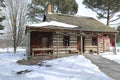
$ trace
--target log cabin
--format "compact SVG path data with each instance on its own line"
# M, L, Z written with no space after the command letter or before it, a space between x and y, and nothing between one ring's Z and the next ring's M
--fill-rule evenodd
M50 54L56 54L56 55L68 53L78 53L82 54L87 53L92 53L94 52L98 54L107 51L109 51L110 46L116 46L116 35L118 31L108 26L107 26L91 17L77 16L70 15L64 14L55 14L52 13L44 15L43 22L35 24L27 25L26 28L26 42L27 52L28 56L33 56L40 55L45 53Z

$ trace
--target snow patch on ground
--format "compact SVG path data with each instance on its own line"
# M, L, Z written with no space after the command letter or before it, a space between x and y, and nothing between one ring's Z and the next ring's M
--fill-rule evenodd
M116 55L113 52L106 52L102 54L103 57L116 62L120 64L120 47L116 47L116 52L117 54ZM113 50L113 48L110 49ZM103 54L106 54L106 55L103 55ZM109 53L111 53L110 55ZM113 54L112 53L113 53Z
M43 62L43 66L34 65L32 66L24 65L20 65L15 62L22 59L25 59L26 57L24 52L18 52L17 54L9 53L1 53L0 56L0 80L90 80L88 79L95 80L112 80L99 70L98 67L91 63L91 61L87 59L83 56L82 55L69 57L55 59L51 60L47 60ZM22 74L15 74L19 71L23 71L21 70L32 70L31 72Z
M103 57L111 60L116 62L120 64L120 55L103 55Z

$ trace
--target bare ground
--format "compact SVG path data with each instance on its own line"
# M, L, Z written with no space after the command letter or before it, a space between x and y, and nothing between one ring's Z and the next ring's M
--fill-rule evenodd
M45 60L51 60L52 59L66 57L71 56L78 55L78 53L73 53L69 54L59 54L58 58L57 55L53 54L55 55L41 55L33 57L31 57L26 60L25 59L17 61L17 63L21 64L22 65L38 65L36 64L40 63Z

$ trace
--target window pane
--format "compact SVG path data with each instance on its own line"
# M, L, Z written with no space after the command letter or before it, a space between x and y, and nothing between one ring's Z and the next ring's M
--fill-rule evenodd
M97 45L97 36L93 36L92 39L92 45Z
M63 39L63 45L65 46L69 46L70 42L70 37L68 36L64 36Z

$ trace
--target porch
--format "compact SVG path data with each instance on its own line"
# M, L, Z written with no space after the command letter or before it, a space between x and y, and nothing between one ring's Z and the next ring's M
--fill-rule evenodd
M97 33L95 34L92 33L88 34L86 32L86 34L77 33L73 32L75 33L67 32L68 33L64 32L53 32L33 31L27 34L28 38L28 52L31 53L27 55L29 56L33 56L31 57L38 56L42 56L40 55L46 56L44 55L52 56L52 54L56 55L56 57L59 57L59 55L64 54L70 54L75 53L79 54L88 53L92 53L94 52L98 54L103 52L107 50L106 47L110 47L110 39L111 38L107 37L109 44L108 46L104 45L106 44L105 39L106 41L106 36L102 36L105 35L105 34L98 34ZM108 35L110 34L106 34L106 35Z
M77 41L77 36L62 32L62 33L49 32L45 32L39 31L41 32L37 31L34 31L30 33L30 54L32 57L40 55L49 55L56 54L57 56L61 54L66 54L64 53L68 54L75 53L80 53L80 42ZM79 43L79 45L76 44Z

